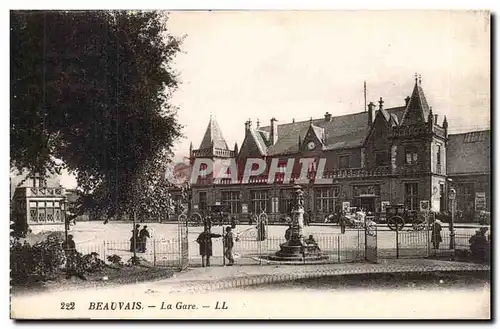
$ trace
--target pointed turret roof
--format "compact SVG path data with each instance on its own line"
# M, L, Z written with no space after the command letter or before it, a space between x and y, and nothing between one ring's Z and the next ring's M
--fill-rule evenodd
M211 116L209 123L201 143L199 149L207 149L213 147L219 149L228 149L227 144L223 136L220 128L216 120Z
M403 116L402 123L406 120L410 112L416 112L421 118L423 122L426 122L428 118L430 112L430 108L427 102L424 92L422 88L420 79L415 78L415 84L409 101L407 105Z

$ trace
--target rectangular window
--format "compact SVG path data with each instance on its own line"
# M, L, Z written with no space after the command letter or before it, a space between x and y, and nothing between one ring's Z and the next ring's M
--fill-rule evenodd
M255 214L259 214L263 212L267 212L268 209L270 209L269 204L269 200L268 191L266 190L254 190L249 194L251 194L250 203L250 211Z
M406 183L405 186L405 205L408 210L419 210L418 197L418 184L416 183Z
M222 195L221 199L222 203L228 210L231 214L236 214L241 212L240 199L240 195L239 191L222 191Z
M282 214L288 214L290 213L292 209L291 210L292 204L291 206L292 194L293 190L281 190L280 192L279 205L279 212Z
M439 186L439 190L440 206L440 210L441 212L445 210L446 205L445 204L445 198L444 183L440 183Z
M470 218L473 216L475 199L474 183L463 183L458 186L457 193L457 197L456 208L458 212L462 212L464 216Z
M437 145L436 148L436 173L441 174L441 145Z
M199 192L199 210L201 211L205 211L207 208L207 196L206 192Z
M47 208L46 211L46 218L47 222L54 222L54 209L52 208Z
M342 169L350 168L350 156L348 155L341 155L343 156L339 156L339 168Z
M387 151L377 151L375 154L375 162L377 167L384 166L389 166L390 162L389 156L389 152Z
M322 213L333 213L334 211L334 189L330 188L318 188L315 190L316 200L316 211Z
M418 151L416 147L412 146L408 146L407 148L406 146L405 156L405 160L406 164L412 165L417 163L418 159Z

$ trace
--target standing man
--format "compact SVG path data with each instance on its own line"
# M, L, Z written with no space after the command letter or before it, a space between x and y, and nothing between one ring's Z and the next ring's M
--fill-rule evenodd
M339 223L341 231L341 234L345 234L346 224L346 219L343 213L344 212L341 212L339 218Z
M232 266L234 263L233 251L232 250L234 246L234 242L233 235L231 227L226 227L226 233L224 237L224 255L229 261L228 266Z
M431 241L433 244L434 249L439 249L439 245L441 241L442 242L441 232L442 228L441 222L439 220L435 220L432 226L431 231Z
M267 237L266 227L265 222L264 220L259 220L257 226L256 225L257 231L257 240L260 241L264 241Z
M215 234L210 232L210 230L209 226L205 226L204 230L198 237L196 241L198 242L199 246L199 252L202 257L202 266L205 267L205 266L210 267L210 258L212 255L212 238L217 238L222 236L219 234Z
M78 266L78 258L75 241L73 239L73 235L68 235L67 240L63 245L65 251L66 259L66 279L70 279L72 276L76 276L83 280L86 280L86 278L83 274L80 266Z
M139 239L140 243L139 248L139 252L144 253L145 253L146 250L147 238L150 238L150 234L148 230L146 224L141 231L139 233Z

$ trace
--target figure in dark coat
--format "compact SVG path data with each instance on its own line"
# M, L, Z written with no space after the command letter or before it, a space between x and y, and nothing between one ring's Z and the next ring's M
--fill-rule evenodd
M476 232L476 234L470 238L469 242L470 244L470 249L473 258L477 261L483 261L487 260L487 255L489 251L489 244L487 239L485 235L487 228L482 228Z
M263 241L267 238L266 225L264 220L260 220L262 221L259 221L257 227L257 240L259 241Z
M218 238L222 236L219 234L215 234L210 232L210 230L208 226L206 226L204 231L199 235L196 241L199 243L199 252L202 257L202 265L203 267L208 266L209 268L210 264L210 258L212 255L212 238ZM205 261L206 258L206 263Z
M130 239L130 252L133 252L134 250L134 243L136 251L139 247L139 230L140 226L138 223L135 228L130 232L132 232L132 236ZM135 244L134 242L135 240Z
M64 242L63 245L66 257L66 279L70 279L72 276L76 276L83 280L87 280L83 273L81 266L78 266L79 260L75 242L73 239L73 235L68 235L67 242Z
M346 219L344 215L344 213L340 213L339 220L339 225L341 230L341 234L345 234L346 226Z
M431 241L433 244L434 249L439 249L439 245L441 241L442 242L441 232L442 228L441 222L438 220L436 220L433 224L431 230Z
M139 233L139 252L144 253L145 253L146 250L147 238L150 238L150 234L148 230L146 224L141 231Z
M234 240L232 231L231 227L226 227L226 233L224 237L224 255L229 261L229 262L228 266L232 266L234 263L233 249L234 245Z

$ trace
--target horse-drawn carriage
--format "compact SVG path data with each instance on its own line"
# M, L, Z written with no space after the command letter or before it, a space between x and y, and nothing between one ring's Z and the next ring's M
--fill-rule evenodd
M402 230L406 223L411 223L413 230L419 231L424 229L426 225L426 218L421 214L416 211L409 210L402 204L398 204L394 205L390 205L386 206L386 219L388 227L392 230Z
M209 205L205 211L199 212L194 212L190 215L189 220L190 225L195 226L205 226L226 225L231 224L231 218L230 213L227 207L223 205Z

